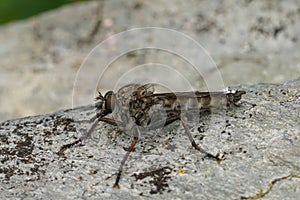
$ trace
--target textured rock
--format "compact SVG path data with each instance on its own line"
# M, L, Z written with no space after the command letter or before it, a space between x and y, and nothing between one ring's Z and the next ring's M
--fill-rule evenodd
M120 161L126 152L122 149L130 144L130 136L123 134L114 127L106 124L100 123L90 138L82 145L78 145L66 150L64 157L57 154L62 145L72 142L82 134L91 124L76 124L76 120L90 118L94 113L92 106L81 107L70 110L64 110L50 114L7 121L0 124L0 167L1 187L0 199L20 198L25 199L100 199L108 198L113 199L126 199L151 197L161 199L237 199L264 196L264 199L297 199L300 195L300 92L300 78L282 85L270 84L262 84L250 86L240 86L248 92L243 97L238 106L231 107L224 113L218 113L202 116L200 122L193 126L191 130L195 137L196 142L201 144L206 150L214 154L220 153L227 159L218 164L214 161L208 159L191 147L181 125L177 122L170 125L159 131L153 131L143 134L135 150L131 155L125 167L120 183L121 189L112 188Z
M146 1L108 0L106 1L92 1L68 6L22 21L0 27L0 121L7 119L31 115L46 113L63 108L70 108L72 104L72 91L77 71L84 60L93 48L108 37L120 32L139 27L161 27L173 29L186 34L202 44L219 68L221 72L225 85L254 84L261 82L279 83L300 77L299 56L300 31L299 22L299 0L279 1L259 0L249 1L245 0L227 1L200 1L196 0L188 1L175 0L168 4L164 0ZM151 62L163 64L181 69L181 73L186 72L193 75L192 67L182 59L163 51L153 51L144 49L136 52L132 52L118 58L111 63L111 72L105 75L106 79L99 86L103 91L115 87L115 82L123 73L120 69L129 71L132 67ZM99 77L93 78L86 76L84 80L88 83L89 92L93 91ZM189 76L190 84L197 87L203 85L203 81ZM81 90L81 98L89 102L92 98L86 98L87 93ZM206 65L202 57L196 54L202 65ZM110 54L113 50L107 49L103 57ZM169 36L155 39L162 41ZM96 65L94 71L98 68L104 66ZM181 50L186 52L189 48ZM149 37L150 42L154 39Z

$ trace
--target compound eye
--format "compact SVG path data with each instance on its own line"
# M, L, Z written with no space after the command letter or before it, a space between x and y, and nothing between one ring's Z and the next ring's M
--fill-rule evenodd
M106 93L104 97L105 101L105 108L108 112L112 112L114 108L115 100L115 96L113 92L111 91L110 91Z

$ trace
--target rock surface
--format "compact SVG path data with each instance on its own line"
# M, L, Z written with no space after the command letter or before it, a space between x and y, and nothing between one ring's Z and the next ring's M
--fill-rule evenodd
M72 108L72 91L77 71L84 60L93 48L108 37L120 32L133 28L146 27L162 27L176 30L190 36L203 46L217 65L222 74L225 85L254 84L262 82L279 83L300 77L299 38L300 33L299 20L300 16L298 0L279 1L259 0L212 1L208 0L202 1L195 0L187 1L175 0L171 3L161 0L148 1L134 0L109 0L105 1L94 1L71 5L22 21L17 22L0 27L0 121L13 118L46 113L63 108ZM105 75L107 81L100 84L101 91L113 88L117 79L122 75L121 68L128 72L133 66L154 62L177 67L183 71L192 74L191 67L177 57L161 51L144 50L128 53L118 58L111 63L112 72ZM89 90L93 93L99 77L93 78L86 76L84 81L93 85L88 85ZM189 77L190 84L198 87L203 81ZM81 98L86 99L87 103L92 100L82 90ZM110 54L112 50L107 48L106 53ZM168 37L157 38L163 40ZM150 43L154 38L149 38ZM198 59L203 60L199 55ZM208 64L203 61L203 65ZM174 85L178 84L174 80ZM100 65L96 67L104 67Z
M202 116L201 121L190 129L198 143L211 153L224 155L226 159L219 164L207 158L192 148L180 124L176 122L159 131L153 131L143 134L135 150L129 158L120 181L120 189L112 188L120 161L125 153L122 147L127 147L130 142L130 136L123 134L114 127L107 124L100 123L90 138L86 140L83 145L76 145L66 150L64 156L57 154L61 146L75 140L91 124L82 124L74 122L81 119L89 119L95 113L92 106L81 107L38 116L6 121L0 124L0 191L0 199L134 199L141 199L149 197L159 199L236 199L251 198L278 199L298 199L300 193L300 78L281 85L271 84L263 84L239 87L247 92L243 97L238 106L228 108L225 113L218 113Z

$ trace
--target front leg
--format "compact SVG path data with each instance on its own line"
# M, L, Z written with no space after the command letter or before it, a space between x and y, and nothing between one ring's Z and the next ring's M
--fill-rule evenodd
M63 155L65 150L72 147L73 146L85 140L90 137L90 136L100 121L107 123L111 125L117 126L120 123L118 123L113 119L108 118L104 117L100 118L96 118L96 116L88 120L82 120L77 122L84 123L89 123L93 122L93 123L90 129L86 132L79 138L73 142L68 144L63 145L58 153L59 155Z
M60 149L58 153L59 155L63 155L65 150L72 147L73 146L86 139L89 137L96 127L98 125L99 119L95 119L95 120L91 128L86 132L78 139L71 143L63 145Z

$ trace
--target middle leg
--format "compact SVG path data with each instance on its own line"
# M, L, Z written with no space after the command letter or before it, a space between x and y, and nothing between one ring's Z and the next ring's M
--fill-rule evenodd
M113 186L115 188L120 188L119 183L125 162L126 162L130 154L134 149L136 144L137 144L139 138L140 132L137 126L135 128L134 126L133 132L133 136L134 134L133 140L129 148L128 148L126 153L122 160L118 170L118 172L115 183Z
M204 154L205 154L205 156L212 159L217 161L219 163L223 160L217 156L213 155L210 153L206 151L198 145L196 143L192 136L192 135L186 123L182 118L181 121L181 122L190 141L193 147L197 150Z

